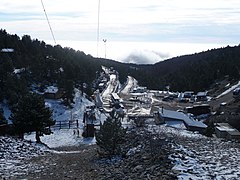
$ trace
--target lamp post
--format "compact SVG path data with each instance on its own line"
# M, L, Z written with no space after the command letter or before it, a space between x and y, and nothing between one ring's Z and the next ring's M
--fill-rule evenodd
M100 27L100 0L98 2L98 17L97 22L98 20L97 25L97 58L98 56L98 51L99 45L99 41Z
M105 60L106 58L106 45L107 39L103 39L105 50Z

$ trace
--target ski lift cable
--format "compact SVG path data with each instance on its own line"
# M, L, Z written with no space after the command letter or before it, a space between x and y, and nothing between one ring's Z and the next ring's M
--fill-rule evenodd
M54 34L52 29L51 26L47 13L45 9L45 7L43 1L44 0L41 0L42 7L44 11L46 19L48 23L51 33L53 39L55 44L56 44L56 42Z

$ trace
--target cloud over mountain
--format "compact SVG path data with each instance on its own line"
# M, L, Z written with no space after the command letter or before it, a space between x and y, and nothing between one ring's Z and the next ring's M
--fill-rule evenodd
M130 53L127 57L122 60L122 62L128 63L145 64L153 64L155 63L166 59L169 58L170 55L168 53L158 52L150 50L146 50L146 49L144 50L135 50Z

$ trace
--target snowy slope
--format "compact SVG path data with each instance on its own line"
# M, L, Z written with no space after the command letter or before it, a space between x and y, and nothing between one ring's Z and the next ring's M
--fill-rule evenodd
M209 138L202 135L184 130L180 130L164 126L151 126L150 130L154 130L156 132L161 133L165 136L167 136L171 139L173 143L172 145L174 152L169 158L173 161L175 166L172 168L178 172L178 179L182 179L186 180L193 179L200 179L198 180L207 179L240 179L240 155L240 144L216 138Z
M6 137L0 137L0 179L9 179L17 175L23 175L35 171L33 172L42 171L40 169L45 167L37 167L33 164L29 164L27 160L31 158L36 156L43 155L51 150L46 147L35 143L35 133L31 134L26 134L23 141L17 139ZM72 109L67 108L62 104L60 100L49 100L49 99L45 101L46 105L53 111L53 119L57 121L63 121L70 120L71 115L73 119L82 119L85 107L94 104L88 100L84 97L82 97L80 91L76 89L75 92L74 104ZM54 130L53 134L46 136L41 137L42 142L46 144L49 148L54 148L62 146L73 146L81 144L91 144L95 143L95 138L84 138L81 136L82 132L82 128L77 129L68 129ZM7 106L3 106L4 112L8 118L11 113ZM98 118L105 118L103 114L99 114ZM83 127L82 121L78 121L81 122L79 127ZM54 151L50 152L56 153L60 152Z
M75 89L75 92L74 103L72 104L73 108L68 108L63 105L60 100L53 100L47 99L45 102L48 107L52 110L53 114L53 119L57 121L66 122L70 120L79 120L79 129L53 129L53 134L41 137L41 141L51 148L54 148L64 146L73 146L81 144L91 144L95 143L95 138L87 138L87 139L82 137L83 127L84 125L82 121L84 112L86 106L90 106L94 105L94 104L84 97L81 96L81 92L77 89ZM25 139L33 141L35 141L35 134L33 131L33 133L25 135ZM96 112L97 116L95 117L98 119L105 119L104 115L99 113L100 112Z
M52 110L53 114L53 119L57 121L65 121L77 119L83 119L83 115L85 107L87 106L94 105L94 104L84 97L81 96L81 92L77 89L75 89L75 92L74 103L72 104L73 108L68 108L61 103L61 100L56 100L46 99L45 102L46 106L47 106Z

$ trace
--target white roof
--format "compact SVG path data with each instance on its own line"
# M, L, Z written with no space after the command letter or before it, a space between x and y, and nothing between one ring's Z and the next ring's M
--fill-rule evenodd
M16 74L18 74L24 71L25 69L26 68L23 68L19 69L14 69L13 73Z
M203 123L199 121L194 120L194 119L189 117L185 114L184 113L170 110L162 109L160 107L159 111L160 115L164 118L169 118L173 120L178 120L183 121L189 126L196 127L205 128L208 126Z
M207 92L199 92L198 91L197 96L206 96L207 94Z
M1 49L1 52L14 52L14 49L10 48L5 48Z
M117 93L112 93L113 98L116 100L120 100L120 98Z
M47 87L47 89L45 91L45 93L57 93L58 91L58 87L52 86L51 86Z
M128 110L127 114L130 116L149 116L150 114L151 108L147 109L148 108L139 107L135 106L137 107L133 107L133 108Z
M238 131L236 129L232 127L227 123L217 123L216 126L217 124L216 128L221 131L229 131L227 132L232 131Z

